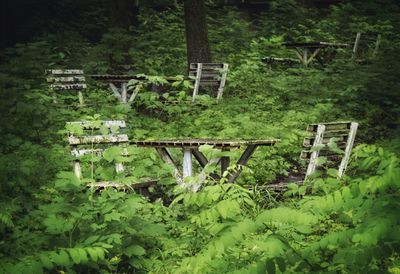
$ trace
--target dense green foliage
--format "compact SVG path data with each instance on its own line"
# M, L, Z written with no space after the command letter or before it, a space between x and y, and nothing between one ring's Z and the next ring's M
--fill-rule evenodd
M138 25L128 29L105 29L104 7L94 5L89 13L86 6L78 24L51 23L66 30L62 33L49 30L26 44L19 44L0 52L1 139L0 153L0 273L271 273L314 272L321 273L400 273L399 203L400 179L399 97L400 51L400 7L393 1L355 1L321 10L304 7L292 0L272 1L268 11L251 21L244 12L233 8L208 8L209 33L214 61L230 63L227 88L222 101L216 105L210 95L201 95L199 104L189 104L190 84L182 78L169 85L164 76L186 75L186 57L182 6L161 10L141 9ZM176 187L171 171L151 149L129 147L131 157L124 160L129 167L127 181L150 177L159 179L160 189L151 190L151 200L133 192L120 192L110 189L99 192L86 188L86 183L95 179L113 179L117 176L108 165L116 160L119 151L108 150L102 159L87 158L88 166L94 161L100 165L86 180L77 180L71 170L71 157L65 138L65 122L81 120L124 119L131 139L194 137L211 137L233 139L280 137L281 141L275 148L261 148L254 155L236 185L208 178L214 167L207 168L205 174L190 178L188 182L203 181L203 190L195 193ZM336 120L353 120L361 123L347 176L340 180L332 176L312 179L302 186L292 184L284 194L263 191L256 187L251 191L241 185L264 185L278 180L297 167L306 123ZM260 61L265 56L292 56L292 52L280 47L281 41L323 40L352 43L355 31L377 31L383 35L379 53L365 63L352 62L349 49L341 51L333 62L322 68L315 64L308 68L277 66L270 68ZM140 92L132 105L120 104L106 87L92 81L84 94L86 106L78 108L76 92L54 92L46 87L44 69L59 68L82 68L88 73L119 73L144 74L147 80L130 84ZM202 149L210 158L218 157L218 152L205 145ZM151 84L163 84L163 92L155 92ZM89 16L96 16L97 23L87 22ZM71 1L58 1L68 6ZM234 159L239 152L230 152Z

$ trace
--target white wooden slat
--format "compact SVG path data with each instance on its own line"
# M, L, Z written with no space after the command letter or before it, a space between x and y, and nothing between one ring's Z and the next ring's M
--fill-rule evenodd
M358 123L354 122L352 122L350 128L350 130L349 137L348 137L344 156L339 167L338 173L338 177L340 178L343 176L348 164L349 158L350 160L350 155L353 147L356 134L358 126Z
M126 122L123 120L109 120L105 121L102 121L101 126L104 126L108 128L114 127L125 128L126 126ZM67 124L75 125L79 125L82 126L83 129L97 129L99 128L98 125L94 124L90 121L81 121L77 122L67 122Z
M83 178L82 177L82 173L80 163L78 160L74 160L76 161L73 161L73 168L75 176L79 179Z
M316 150L312 152L307 170L305 177L305 181L306 180L308 176L312 174L315 170L317 166L317 162L319 154L319 150ZM316 137L314 141L313 146L314 147L318 145L322 144L324 132L325 130L325 125L321 124L319 125L318 125Z
M76 136L69 136L68 139L70 145L76 145L98 143L119 143L128 142L129 140L128 136L125 134L121 134L119 135L103 135L83 136L78 137Z
M183 163L183 178L189 177L192 176L192 153L190 149L184 149L183 154L184 152Z
M226 83L228 68L228 64L224 64L223 67L222 75L220 83L219 90L218 88L217 100L220 100L222 98L224 89Z
M50 70L46 70L47 74L60 75L69 75L78 74L82 74L84 73L83 70L77 69L54 69Z
M48 86L52 89L59 90L73 90L86 89L87 87L87 85L85 84L52 84Z
M67 77L64 76L60 77L48 77L47 80L48 83L79 83L84 82L86 81L84 76L71 76Z
M197 74L194 87L192 98L193 103L194 102L196 97L197 96L200 85L201 76L202 70L202 63L198 63L197 66Z
M74 148L76 149L71 150L71 155L75 157L81 157L86 155L90 155L92 154L98 156L102 156L104 149L78 149Z
M122 163L115 163L115 169L117 173L120 173L124 171L124 167Z

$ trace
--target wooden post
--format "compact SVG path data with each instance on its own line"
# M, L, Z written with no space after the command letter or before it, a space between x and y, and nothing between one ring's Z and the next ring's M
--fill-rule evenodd
M353 54L352 59L356 59L357 55L357 53L358 49L361 36L361 33L359 32L357 32L353 48Z
M378 52L381 41L381 34L378 34L376 39L375 46L372 57L374 58L374 56L375 58Z
M121 86L121 100L123 103L127 103L127 83L122 83Z
M192 176L192 154L191 149L187 148L184 148L183 151L183 178L190 177Z
M224 156L222 157L221 158L221 177L222 177L224 173L228 168L230 164L230 159L228 155L228 157ZM221 150L222 152L227 151L228 151L230 150L225 148Z
M84 101L82 92L80 91L78 91L78 93L79 105L84 105Z
M120 173L124 171L124 167L122 163L115 163L115 168L117 173Z
M196 101L195 100L196 95L197 96L200 85L201 78L202 72L202 63L197 63L196 79L195 82L192 98L192 102Z
M237 171L232 173L229 177L228 175L228 181L229 183L233 183L237 178L240 174L242 170L244 165L248 162L249 159L252 155L257 147L257 145L256 145L252 144L254 145L249 145L245 150L236 164L237 168Z
M223 64L223 68L220 83L220 85L218 89L217 100L218 101L222 98L224 89L226 82L227 75L228 69L228 64Z
M73 163L73 168L75 176L79 179L83 178L82 177L82 173L81 169L80 162L79 160L74 160Z
M312 174L315 170L317 166L317 162L319 154L319 150L316 150L311 153L311 154L308 167L306 173L304 181L305 180L306 180L308 176ZM317 128L317 131L315 139L313 144L312 147L313 148L318 145L321 145L323 141L323 137L325 130L325 125L319 124Z
M350 126L350 130L347 141L345 150L345 154L343 158L339 167L338 174L338 178L341 178L343 175L347 167L350 156L354 142L354 141L358 126L358 123L352 122Z

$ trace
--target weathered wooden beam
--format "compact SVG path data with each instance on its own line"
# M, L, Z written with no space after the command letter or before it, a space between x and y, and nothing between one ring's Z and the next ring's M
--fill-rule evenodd
M126 124L124 120L111 120L109 121L101 121L101 122L100 126L98 123L94 123L91 121L87 121L71 122L67 122L67 125L80 125L83 129L88 130L94 129L98 129L103 126L109 128L115 127L124 128L126 127Z
M162 160L167 164L173 167L174 171L174 176L176 180L178 185L183 185L183 176L181 172L178 168L175 162L168 151L165 147L157 147L156 150Z
M203 64L201 63L197 63L197 68L195 84L194 86L192 98L192 102L194 102L199 90L201 77L202 73L202 68Z
M79 179L83 178L82 177L82 173L81 169L80 162L79 160L74 160L73 163L73 168L75 176Z
M121 100L123 103L127 103L127 83L125 82L121 84Z
M197 149L192 149L191 151L193 155L198 162L203 169L206 165L207 165L208 161L204 154Z
M121 101L122 99L120 98L122 98L118 88L116 87L114 83L109 83L109 86L112 91L117 98Z
M340 179L343 175L346 169L350 158L351 152L353 147L356 134L358 126L358 123L352 122L354 123L351 123L349 135L347 141L345 152L345 154L342 160L338 170L338 176Z
M310 56L306 61L307 66L311 63L314 58L318 55L321 50L321 48L318 48L314 50Z
M220 100L222 98L224 89L226 83L228 68L228 64L223 64L223 69L221 77L220 84L218 89L217 100Z
M258 146L259 145L249 145L245 150L237 162L236 165L237 168L235 172L234 172L228 176L228 181L229 183L233 183L241 173L243 168L251 157Z
M183 151L183 178L190 177L191 177L193 173L192 172L192 153L190 148L184 148Z
M307 177L311 175L315 170L317 166L317 162L319 154L319 150L317 149L312 152L307 170L305 177L305 181L307 178ZM313 144L313 147L315 147L322 144L324 132L325 132L325 125L319 124L321 125L318 125L317 133Z
M69 136L68 138L70 146L71 145L94 144L92 143L119 143L128 142L129 140L128 136L125 134L122 134L118 135L103 135L83 136Z

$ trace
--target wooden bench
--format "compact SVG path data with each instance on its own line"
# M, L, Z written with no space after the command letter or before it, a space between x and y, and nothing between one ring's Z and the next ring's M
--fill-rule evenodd
M226 83L228 68L228 64L224 63L191 63L189 70L189 77L194 80L194 86L192 98L192 101L195 101L197 95L201 87L218 87L217 100L219 100L222 98L224 89Z
M381 40L381 35L377 33L369 32L364 33L358 32L356 35L353 47L352 54L352 59L356 61L357 62L363 62L368 59L375 57L379 49L380 44Z
M129 139L127 135L118 133L120 130L126 128L125 121L119 120L113 121L99 121L93 122L89 121L69 122L67 123L68 133L68 141L71 149L71 153L74 158L73 164L73 168L76 178L83 179L80 157L87 155L93 155L99 157L101 157L106 149L113 146L118 146L129 145ZM96 182L89 185L89 186L99 188L114 187L112 188L124 189L128 188L137 189L151 186L156 184L156 180L147 180L149 181L138 183L134 183L128 186L124 184L109 181L105 182ZM116 173L122 173L125 169L123 163L115 162L115 169ZM80 128L84 133L81 135L74 134L74 127ZM121 156L128 156L128 152L124 149ZM107 134L103 133L107 130Z
M317 170L322 168L326 169L330 168L334 168L338 170L337 178L340 178L344 175L349 161L355 138L358 126L358 123L354 122L334 122L330 123L324 123L312 124L307 127L308 136L304 138L303 145L303 151L301 152L300 159L307 167L304 171L294 176L288 176L287 179L282 182L267 185L266 187L270 189L279 190L285 189L288 183L293 182L301 184ZM338 146L336 147L344 152L332 151L327 145L333 142ZM318 162L319 157L326 157L327 162L322 165Z
M50 89L57 90L74 90L78 91L79 104L82 105L84 104L83 96L81 91L87 88L86 80L84 75L83 70L77 69L51 69L46 71L47 78L46 79Z

